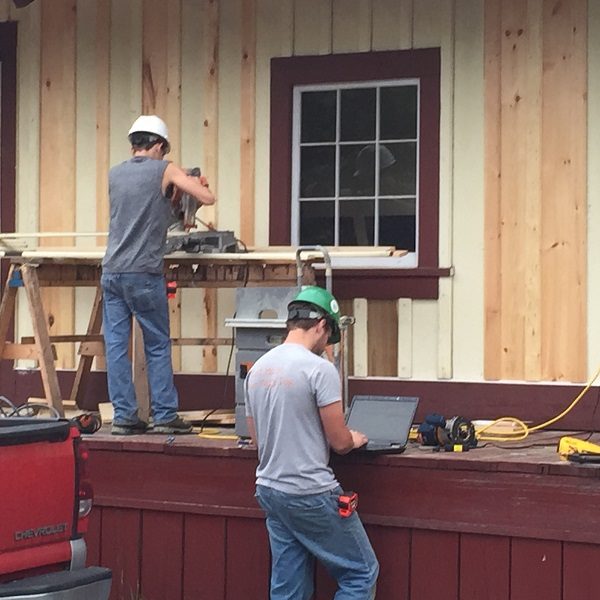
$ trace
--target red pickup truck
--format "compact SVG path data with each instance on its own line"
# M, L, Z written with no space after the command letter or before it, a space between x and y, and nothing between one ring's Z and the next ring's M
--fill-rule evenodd
M86 567L86 545L84 539L92 506L92 492L87 473L88 452L75 422L64 420L0 417L0 600L105 600L109 597L111 584L111 570L98 567Z

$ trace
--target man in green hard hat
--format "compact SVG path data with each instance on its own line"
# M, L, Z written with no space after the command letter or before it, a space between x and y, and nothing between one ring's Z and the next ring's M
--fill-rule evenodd
M343 455L367 443L365 434L347 429L343 412L340 376L333 364L321 357L327 345L340 340L340 313L338 303L331 293L317 286L305 286L288 306L287 335L285 342L266 353L252 367L246 379L246 411L249 431L258 448L259 462L256 481L256 498L266 513L272 558L270 598L276 600L295 598L305 600L313 596L314 557L321 562L338 583L337 597L347 600L368 600L374 597L379 566L359 516L354 510L343 514L338 505L343 492L329 464L329 448Z

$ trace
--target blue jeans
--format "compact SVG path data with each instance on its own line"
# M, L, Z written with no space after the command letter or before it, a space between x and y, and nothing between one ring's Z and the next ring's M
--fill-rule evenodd
M178 405L178 397L173 380L169 323L169 314L165 280L163 274L129 273L103 273L101 279L103 294L103 321L109 397L114 408L114 423L121 425L137 423L138 410L132 376L132 364L128 354L133 314L142 329L151 401L151 411L155 425L165 423L175 418Z
M338 589L334 600L370 600L374 598L379 565L358 514L354 512L350 517L344 518L339 515L337 501L341 491L339 487L329 492L304 496L287 494L268 487L258 485L256 492L257 500L267 515L266 522L271 547L272 561L270 600L310 600L314 590L314 557L318 560L338 583Z

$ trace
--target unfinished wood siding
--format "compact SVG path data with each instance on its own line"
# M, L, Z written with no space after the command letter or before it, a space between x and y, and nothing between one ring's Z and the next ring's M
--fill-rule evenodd
M555 2L486 1L485 37L486 109L486 207L485 298L486 305L485 376L490 379L559 380L582 381L587 377L586 274L586 200L587 72L586 49L587 3L583 0Z
M128 158L127 130L142 110L158 112L170 126L173 149L171 158L186 166L201 166L218 198L216 206L202 208L198 217L222 229L232 229L244 242L266 247L269 241L270 59L275 57L430 48L440 48L439 267L453 269L453 276L440 278L437 299L348 300L343 306L359 319L351 334L350 373L420 380L456 380L509 379L582 381L595 367L594 342L600 334L600 319L593 308L600 289L600 275L593 270L594 247L585 240L600 236L600 180L591 165L598 162L600 71L600 9L592 2L569 0L555 3L539 0L267 0L38 0L20 10L9 0L0 0L0 19L19 20L18 75L17 213L18 230L106 229L108 218L106 183L108 167ZM233 292L186 289L171 304L172 332L186 336L227 337L232 333L222 324L235 310ZM83 333L93 298L90 291L55 290L45 298L54 333ZM174 351L174 367L184 372L225 372L229 348L185 347ZM61 344L59 366L72 367L75 349ZM26 310L18 311L19 334L32 334ZM59 200L49 200L57 194L57 181L66 177ZM60 201L61 211L48 211ZM47 151L58 143L58 153Z

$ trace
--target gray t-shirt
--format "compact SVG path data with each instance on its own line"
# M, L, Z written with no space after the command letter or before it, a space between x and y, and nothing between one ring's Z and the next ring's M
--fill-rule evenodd
M168 162L138 155L114 167L109 172L110 220L107 248L103 262L103 271L111 273L162 273L167 231L171 214L170 201L162 194L162 180Z
M338 484L329 465L329 446L324 433L318 409L341 400L341 387L339 375L333 364L313 353L302 345L291 343L284 343L265 354L253 365L246 379L246 415L253 417L256 430L259 460L256 483L287 493L302 495L321 493L335 488Z

